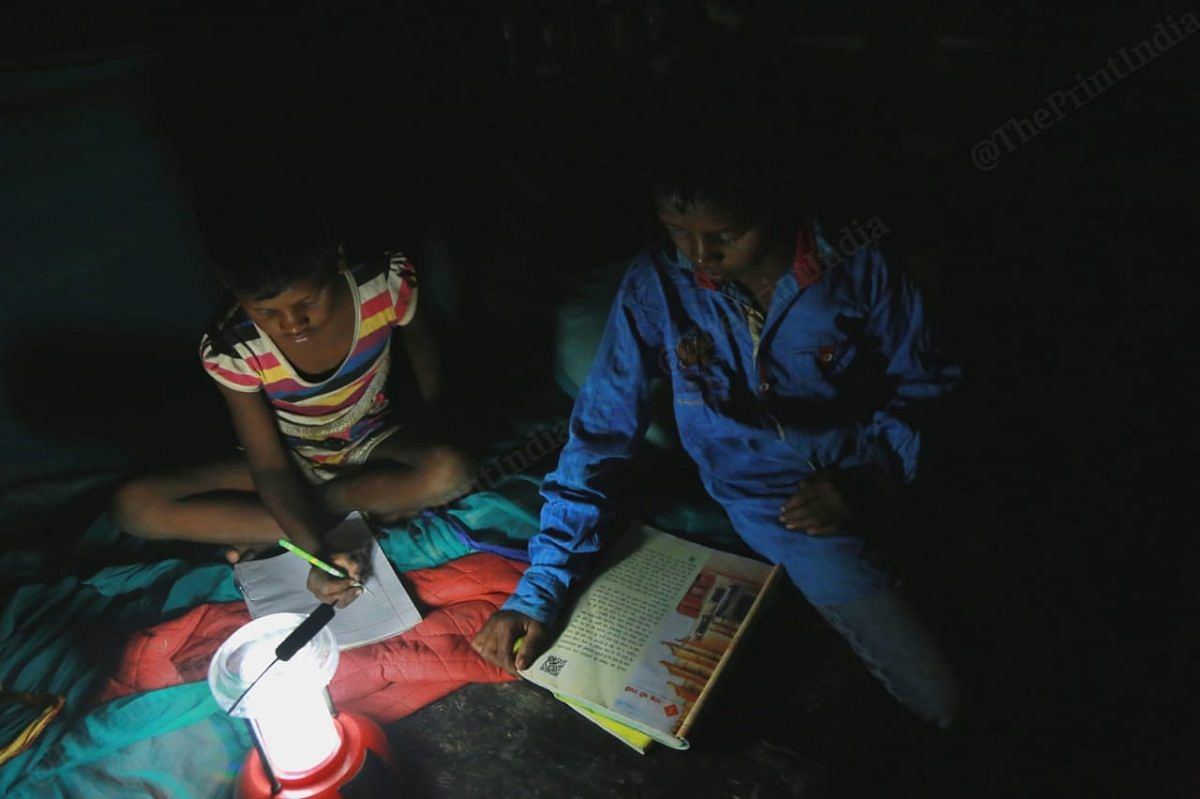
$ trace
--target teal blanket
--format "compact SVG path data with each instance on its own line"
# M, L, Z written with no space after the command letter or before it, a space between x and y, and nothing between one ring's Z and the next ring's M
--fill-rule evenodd
M103 568L87 577L43 578L44 557L18 552L0 556L0 574L7 584L21 584L0 613L0 686L7 690L65 695L65 708L30 748L0 768L0 796L22 798L169 796L178 799L227 795L251 741L245 726L221 713L203 681L126 697L99 707L87 707L87 697L112 669L125 634L178 615L200 603L238 600L231 569L225 564L152 559ZM519 551L537 528L537 479L510 475L491 490L470 495L449 508L389 531L379 542L398 572L434 566L479 549ZM135 557L155 548L122 535L105 516L88 528L75 553L84 558L120 550ZM31 720L36 711L10 707L0 714L0 741L8 741Z

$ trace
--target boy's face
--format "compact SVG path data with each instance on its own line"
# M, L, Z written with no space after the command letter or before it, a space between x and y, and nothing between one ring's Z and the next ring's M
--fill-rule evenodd
M691 260L702 273L721 280L736 280L753 274L767 265L768 257L779 246L764 224L750 224L728 213L702 205L691 205L682 212L660 207L659 218L679 251Z
M335 306L337 281L330 279L310 279L295 282L282 292L268 299L263 300L245 297L239 297L239 303L255 323L275 341L283 340L292 345L304 345L320 334L332 315Z

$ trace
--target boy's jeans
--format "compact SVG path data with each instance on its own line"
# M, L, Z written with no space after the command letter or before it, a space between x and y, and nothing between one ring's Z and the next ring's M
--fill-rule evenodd
M841 634L870 670L897 700L923 719L947 730L957 717L960 699L959 686L940 648L917 618L907 601L895 590L889 588L869 596L844 603L813 606Z
M825 620L844 637L874 675L897 700L920 717L945 729L953 722L959 709L959 686L938 645L901 594L889 586L893 583L886 571L877 571L867 560L846 556L828 557L830 539L810 539L793 532L782 533L785 566L794 566L805 552L796 553L795 545L804 544L816 555L826 555L788 572L794 585L802 584L796 577L845 572L875 573L875 587L858 598L841 601L820 601L821 594L814 591L806 578L802 590ZM705 494L676 498L666 505L674 509L673 514L655 515L661 508L648 501L642 516L653 525L716 548L742 555L753 555L744 536L738 535L725 510ZM768 522L742 528L751 532L778 527ZM667 467L654 460L647 473L662 473ZM661 493L655 493L652 500L661 500ZM769 503L761 515L771 512ZM814 594L820 603L812 601Z

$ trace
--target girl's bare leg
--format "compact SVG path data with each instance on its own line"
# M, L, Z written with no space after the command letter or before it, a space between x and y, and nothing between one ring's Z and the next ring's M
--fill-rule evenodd
M396 521L414 516L423 509L443 504L471 492L475 471L474 465L464 453L449 446L416 444L404 440L397 434L380 443L372 452L366 463L323 485L320 489L324 503L331 511L344 513L357 509L385 522Z
M247 462L239 458L131 480L116 492L112 512L118 526L133 535L144 538L180 540L227 545L227 558L234 563L244 554L274 544L284 533L257 496ZM332 512L346 513L357 509L385 522L409 518L426 508L441 505L471 491L475 468L467 456L447 446L414 444L396 435L379 444L366 462L318 488L325 506Z
M283 533L272 516L257 498L247 461L239 458L185 469L166 474L138 478L125 484L116 492L112 510L114 518L121 528L135 536L151 539L169 539L228 545L233 551L227 555L234 562L246 551L264 547L277 541Z

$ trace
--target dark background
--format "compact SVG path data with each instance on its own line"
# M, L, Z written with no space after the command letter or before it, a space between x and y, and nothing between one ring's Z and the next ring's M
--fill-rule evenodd
M195 360L199 332L225 301L202 264L198 208L223 192L319 185L342 209L353 254L398 246L413 256L444 344L464 436L487 434L494 419L529 409L528 396L551 392L554 312L590 268L632 254L656 232L640 185L639 144L655 113L655 69L676 59L742 45L765 55L778 84L752 89L787 97L814 161L819 193L840 220L880 218L890 231L881 244L924 285L947 344L969 376L932 439L930 477L918 491L931 524L909 554L984 697L974 740L959 766L975 773L978 795L1195 796L1197 778L1195 536L1189 513L1194 407L1186 392L1195 339L1195 125L1200 106L1200 36L1191 35L1003 157L990 172L972 165L972 146L1012 118L1030 116L1052 91L1065 90L1188 9L1141 4L1120 12L1027 4L950 9L923 2L903 9L853 4L614 2L329 4L98 3L84 10L31 4L6 11L0 79L0 519L12 540L47 522L46 497L90 474L93 501L122 473L225 453L233 443L221 406ZM695 124L722 110L699 104Z

